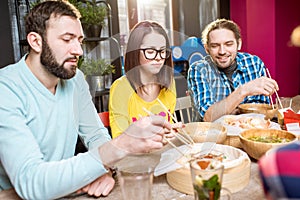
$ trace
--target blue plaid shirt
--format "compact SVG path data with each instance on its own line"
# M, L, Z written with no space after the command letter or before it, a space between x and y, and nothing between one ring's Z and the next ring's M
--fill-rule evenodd
M233 91L230 86L230 83L224 72L219 71L215 64L212 61L211 57L208 55L202 60L192 63L189 69L188 74L188 87L193 99L194 107L199 113L201 118L203 119L205 113L210 106L222 100L231 94ZM262 76L265 76L265 66L263 62L259 57L255 56L245 53L238 52L236 58L237 68L233 74L232 79L234 90L240 86L250 81ZM257 95L255 96L247 96L240 104L247 103L269 103L269 98L263 95Z

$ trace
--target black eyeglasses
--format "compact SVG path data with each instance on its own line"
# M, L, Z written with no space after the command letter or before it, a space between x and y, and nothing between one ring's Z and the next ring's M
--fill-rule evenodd
M146 59L151 60L155 60L157 56L158 52L159 54L161 59L165 59L169 57L171 54L171 50L169 49L165 49L157 50L153 48L147 48L143 49L139 49L142 50L144 55Z

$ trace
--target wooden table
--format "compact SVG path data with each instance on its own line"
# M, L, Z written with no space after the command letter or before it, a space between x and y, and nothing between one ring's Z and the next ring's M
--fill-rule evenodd
M251 162L251 177L248 185L242 190L236 193L233 193L232 198L234 200L240 200L244 199L251 200L267 200L264 196L263 190L261 184L259 176L258 166L256 162ZM170 187L166 181L166 175L162 175L154 178L154 182L152 192L152 199L155 200L193 200L193 196L183 194L177 191ZM83 200L101 199L106 200L122 200L120 188L117 182L115 187L109 196L96 198L87 196L88 195L83 195L75 197L65 197L60 199L68 200L66 199ZM19 199L14 190L8 190L0 192L0 199L19 200Z

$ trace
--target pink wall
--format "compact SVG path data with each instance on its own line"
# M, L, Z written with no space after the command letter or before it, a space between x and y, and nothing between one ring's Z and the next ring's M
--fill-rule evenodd
M240 25L243 39L243 45L242 50L259 56L262 59L269 70L273 78L277 80L280 88L279 93L280 96L294 96L300 93L300 48L290 47L288 43L291 31L299 24L300 26L300 11L299 13L300 4L299 0L248 0L230 0L230 11L231 19Z
M289 44L290 39L290 35L293 29L298 25L300 25L300 0L286 0L284 1L280 0L276 0L276 29L275 27L276 35L276 77L278 81L281 88L279 92L282 96L292 96L300 94L300 47L291 47Z

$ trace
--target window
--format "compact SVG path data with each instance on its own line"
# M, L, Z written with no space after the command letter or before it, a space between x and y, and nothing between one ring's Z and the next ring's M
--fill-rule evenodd
M123 47L126 46L127 39L130 30L137 22L145 20L152 20L157 22L164 27L169 34L170 40L172 35L171 36L170 30L172 30L172 13L171 15L172 1L170 0L150 0L152 1L144 0L118 0L118 6L120 30L120 38L121 42L120 42Z

